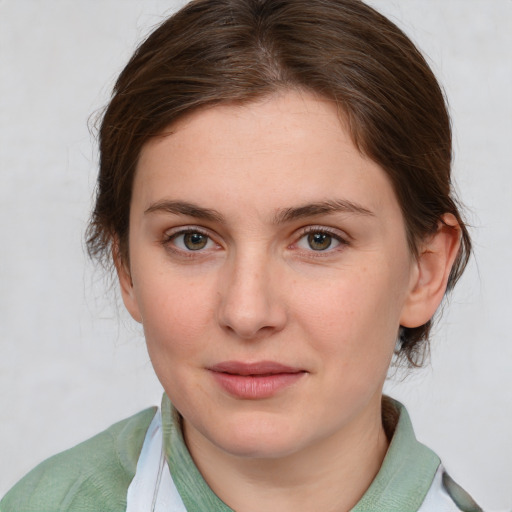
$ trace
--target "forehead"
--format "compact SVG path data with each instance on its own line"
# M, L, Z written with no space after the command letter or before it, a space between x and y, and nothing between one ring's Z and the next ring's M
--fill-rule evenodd
M306 92L288 92L243 105L221 105L193 112L147 143L141 153L135 178L133 200L141 203L141 207L164 197L190 201L200 201L206 207L219 208L242 202L255 208L276 208L303 203L332 199L333 195L367 205L370 210L380 210L386 203L397 204L386 174L376 163L362 155L354 145L335 103Z

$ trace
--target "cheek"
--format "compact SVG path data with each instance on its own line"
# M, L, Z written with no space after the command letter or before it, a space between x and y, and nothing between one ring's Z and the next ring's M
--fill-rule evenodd
M161 279L155 281L145 280L143 289L137 291L143 319L144 333L148 351L155 373L172 401L180 410L190 415L189 404L193 404L199 397L203 397L204 409L208 408L208 390L201 379L197 379L198 372L207 361L213 346L212 339L215 333L212 327L212 298L204 283L174 278L165 280Z
M213 312L213 299L211 287L208 287L204 280L161 275L154 278L146 276L143 285L135 289L143 320L144 331L149 352L158 352L158 357L168 357L176 360L203 349L202 345L207 339L205 333L211 324L210 320Z
M307 294L294 294L298 320L301 324L303 329L308 330L312 343L328 357L342 357L343 364L350 365L355 360L364 359L368 361L385 359L392 353L399 326L399 321L403 300L403 286L397 273L382 266L374 265L383 271L373 272L364 267L359 270L350 269Z

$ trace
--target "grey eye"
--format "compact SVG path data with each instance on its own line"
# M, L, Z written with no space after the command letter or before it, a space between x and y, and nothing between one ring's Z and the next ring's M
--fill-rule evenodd
M212 249L216 246L213 240L206 234L199 231L189 230L191 231L180 231L169 237L168 242L167 243L171 244L178 249L185 252L191 252Z
M340 235L333 233L326 229L325 230L320 227L318 229L312 228L305 232L299 239L296 244L298 248L304 251L323 252L330 252L338 248L343 245L347 245L347 243Z
M307 241L310 248L315 251L323 251L327 249L332 245L333 239L332 235L327 233L317 232L307 234Z
M188 250L195 251L203 249L208 245L209 237L201 233L195 232L187 233L183 235L183 244Z

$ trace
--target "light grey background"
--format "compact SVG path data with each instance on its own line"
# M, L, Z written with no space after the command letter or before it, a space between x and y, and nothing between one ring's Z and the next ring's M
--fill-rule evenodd
M105 105L115 78L140 39L168 13L184 2L147 0L0 0L0 496L35 463L92 435L140 409L159 402L161 391L151 368L141 333L116 303L115 292L107 290L102 273L87 261L82 242L96 175L97 149L87 127L89 116ZM512 141L512 2L508 0L372 0L372 4L396 21L428 56L449 97L455 132L455 174L460 194L468 208L476 256L445 311L434 337L431 365L402 381L390 381L387 391L407 404L419 438L439 453L450 473L488 510L512 510L512 341L510 322L512 315L512 176L510 160Z

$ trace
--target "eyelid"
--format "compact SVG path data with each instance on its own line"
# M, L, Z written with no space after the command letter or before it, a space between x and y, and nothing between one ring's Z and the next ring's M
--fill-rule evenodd
M162 245L169 249L171 251L187 257L194 257L211 251L213 249L202 249L195 251L187 251L180 248L173 244L172 245L173 240L183 235L190 233L197 233L206 236L212 243L216 245L216 249L222 248L221 244L217 241L217 237L209 230L200 226L189 225L185 226L181 226L172 228L165 231L163 236Z
M315 257L329 254L338 250L342 250L350 244L351 237L345 232L338 229L327 226L317 225L309 225L298 230L295 236L295 240L292 245L297 245L300 240L309 234L314 233L322 233L327 234L339 242L340 246L322 251L315 251L312 249L304 252L308 252L314 253Z
M291 248L296 245L304 237L312 233L322 233L327 234L335 239L340 245L329 250L321 251L314 251L313 249L303 252L308 252L315 253L315 256L327 255L328 254L344 248L346 246L350 245L351 238L349 234L339 229L323 225L308 225L297 230L294 236L294 240L289 247ZM205 236L219 248L222 248L222 244L218 242L218 237L207 228L195 225L185 225L171 228L165 231L163 236L162 245L169 247L173 252L185 254L189 255L193 254L198 255L208 250L189 251L185 251L175 246L171 247L171 241L179 236L189 233L198 233Z
M164 233L164 237L169 240L176 236L181 234L194 233L199 233L209 237L213 239L211 232L207 229L203 227L194 225L188 225L184 226L181 226L168 229Z

